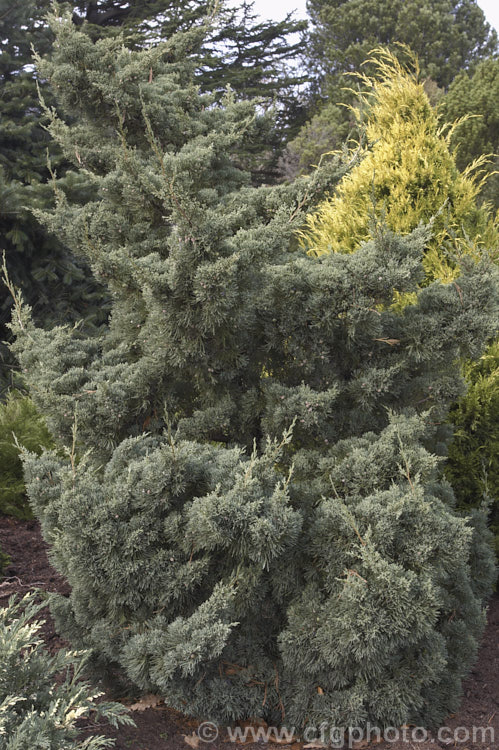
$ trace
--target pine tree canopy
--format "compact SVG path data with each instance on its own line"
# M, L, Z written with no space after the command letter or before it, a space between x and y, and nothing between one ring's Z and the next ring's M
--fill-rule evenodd
M85 23L101 27L120 27L124 25L142 21L155 23L157 16L164 12L169 13L172 5L178 13L178 6L169 0L142 0L138 1L120 0L72 0L73 11L72 20L78 27ZM190 13L190 19L194 20L195 16L193 6L201 3L186 2Z
M499 210L499 57L491 57L481 61L472 71L461 71L451 84L448 91L439 104L439 111L442 118L449 122L467 117L453 133L452 143L456 150L456 163L462 170L483 154L491 155L490 165L488 171L492 174L482 190L482 196Z
M305 218L348 168L336 161L288 185L254 188L236 160L260 125L254 103L200 93L189 52L203 44L202 29L191 29L147 50L129 49L118 36L94 41L76 29L69 18L50 18L57 39L52 60L38 60L40 75L49 82L59 104L48 125L65 156L93 182L93 198L82 205L60 191L54 211L37 214L46 227L87 260L113 300L109 325L96 335L71 326L40 329L18 296L13 323L16 350L33 397L58 443L59 451L24 455L28 492L57 568L67 577L73 592L52 606L58 626L77 646L92 648L96 663L120 672L142 690L159 692L168 704L190 714L223 722L252 716L302 727L309 722L358 727L368 721L395 727L408 720L436 723L458 704L462 680L474 658L494 571L482 513L469 520L455 514L453 493L440 468L447 434L440 424L464 385L456 361L480 355L497 321L497 270L488 258L463 262L457 285L431 282L400 312L389 308L395 292L415 292L424 276L422 258L430 230L421 225L404 237L382 228L355 253L308 257L294 239Z
M434 87L440 96L461 71L472 71L477 64L490 56L494 57L499 49L497 33L487 23L483 12L475 0L308 0L307 7L311 22L308 42L304 51L305 62L311 83L309 93L313 103L310 109L311 120L298 135L285 154L285 174L294 174L305 171L313 164L317 164L322 153L335 149L348 138L355 124L343 104L358 106L359 82L353 84L349 74L361 71L372 73L365 63L373 49L382 46L399 56L402 62L408 61L402 46L408 46L418 58L423 78L427 78L427 88ZM479 150L473 158L484 152Z
M322 91L326 93L328 86L334 86L340 74L358 70L373 48L380 45L388 46L398 43L407 44L418 57L421 63L423 75L429 76L441 86L447 87L459 71L497 51L498 39L497 34L486 21L484 13L475 0L308 0L307 7L312 23L308 52L326 86Z

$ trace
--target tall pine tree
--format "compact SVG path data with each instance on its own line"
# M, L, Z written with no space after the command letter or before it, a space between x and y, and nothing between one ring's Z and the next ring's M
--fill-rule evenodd
M341 175L337 164L287 186L254 188L234 162L259 123L252 104L227 98L220 104L198 91L187 51L202 43L198 30L172 36L166 44L142 51L129 50L118 38L94 42L66 20L53 19L58 42L53 62L40 62L40 74L50 82L68 119L54 115L50 128L66 155L92 174L96 189L92 201L81 207L60 194L56 210L40 218L70 246L86 255L96 276L108 286L113 303L109 327L98 337L67 326L39 329L18 297L15 312L16 349L33 394L59 444L59 452L24 456L29 493L55 564L73 586L70 598L59 598L52 608L59 627L78 645L93 648L96 663L117 668L142 689L161 692L167 703L191 714L226 721L250 716L302 726L307 723L358 726L368 721L394 726L408 720L436 722L457 705L462 679L474 657L484 621L483 601L490 588L493 569L480 514L473 527L454 513L452 491L441 475L439 423L463 385L455 360L480 353L497 315L497 272L487 260L463 267L458 286L431 283L399 314L388 307L394 292L415 292L423 275L421 261L428 231L420 227L404 238L383 230L353 254L306 257L293 238L305 215Z
M482 199L492 202L495 209L499 208L499 57L490 57L480 62L474 69L461 71L453 81L448 91L439 104L439 111L442 118L448 122L453 122L459 119L463 120L458 128L454 130L452 142L456 152L456 163L462 171L476 159L483 155L490 155L488 167L489 177L481 192Z
M484 14L475 0L308 0L307 7L312 23L308 52L311 64L317 71L322 92L326 94L329 89L337 90L338 78L343 74L359 70L373 48L380 45L387 46L399 43L408 45L419 58L424 76L429 76L445 89L459 72L497 51L498 39L497 34L486 21Z

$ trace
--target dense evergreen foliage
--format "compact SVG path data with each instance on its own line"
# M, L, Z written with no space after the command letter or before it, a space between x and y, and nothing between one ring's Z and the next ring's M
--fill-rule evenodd
M4 402L0 404L0 513L15 516L19 518L31 518L32 514L26 497L21 459L19 453L21 446L35 453L41 453L42 449L53 447L53 441L43 419L37 411L31 399L18 392L11 391Z
M308 0L307 6L312 23L308 53L320 76L323 93L337 88L339 75L358 70L374 47L400 43L408 45L420 60L423 74L430 77L443 87L448 87L458 72L498 50L498 36L487 23L483 12L475 0Z
M483 12L474 0L330 0L309 0L307 5L311 21L310 39L305 54L307 69L312 82L311 91L314 104L311 109L311 118L289 145L285 155L283 172L285 176L305 172L320 159L321 154L336 149L350 134L358 135L349 109L342 105L358 106L359 82L352 82L351 73L372 72L365 64L373 48L382 45L398 55L402 61L407 62L406 46L417 55L423 78L427 78L427 93L433 88L440 98L458 74L466 76L483 60L499 51L497 35L486 22ZM486 77L490 85L490 67L478 77L468 104L460 92L450 98L446 113L451 122L466 112L477 111L477 103L489 99L485 114L488 121L497 99L493 93L480 85ZM483 129L476 129L472 146L474 158L490 151ZM459 159L461 169L472 160ZM491 182L486 197L492 198L493 186ZM466 142L467 126L460 141ZM456 105L465 111L456 113ZM463 154L469 152L465 145Z
M57 321L85 318L87 325L105 320L101 290L95 285L86 265L74 257L63 244L44 230L31 214L32 208L49 207L53 199L50 170L46 161L49 153L53 168L61 178L68 166L61 158L60 152L44 130L33 66L31 44L42 54L48 54L54 39L44 17L50 6L49 0L15 2L0 0L0 32L2 43L0 54L0 251L5 253L11 278L23 291L32 306L37 320L51 324ZM6 386L12 383L14 365L4 346L0 343L0 394L4 395ZM10 318L11 297L3 284L0 293L0 342L8 338L6 324ZM67 174L65 188L83 200L87 198L84 177Z
M446 465L446 475L452 484L460 507L469 512L484 500L490 503L490 524L495 540L496 553L499 558L499 342L495 341L486 351L482 358L477 362L470 362L466 364L465 372L468 385L468 392L451 410L450 417L455 429L454 437L449 449L449 460Z
M464 169L483 154L490 155L488 173L497 172L499 166L499 57L492 57L482 61L470 71L462 71L457 75L439 106L441 117L448 122L456 121L461 118L467 118L454 132L452 142L456 149L456 163L460 169ZM483 198L490 201L496 209L499 208L499 174L491 174L482 191Z
M288 140L294 137L307 118L307 104L299 94L299 87L309 79L307 73L296 66L302 55L306 22L293 20L290 16L279 22L262 21L255 13L251 2L244 1L239 8L227 2L220 5L212 30L206 37L196 75L202 91L213 93L218 101L222 99L229 85L239 99L260 99L260 109L272 110L272 117L260 120L260 128L246 144L239 156L239 164L251 173L254 184L275 183L278 176L278 161ZM168 38L173 29L163 31L163 38Z
M357 121L350 108L345 105L328 102L307 121L287 144L286 149L280 160L281 175L284 179L291 180L300 175L308 174L319 165L339 151L358 141L360 134Z
M344 179L333 196L322 204L317 212L308 216L303 242L311 254L353 251L376 232L376 223L383 219L392 230L405 234L416 228L420 222L432 222L432 238L425 252L424 264L427 277L431 279L439 278L448 281L454 277L460 256L464 253L478 253L482 250L499 251L499 226L487 209L478 207L476 201L480 184L470 168L462 174L458 169L449 142L451 129L442 127L421 82L417 65L411 70L403 67L389 51L378 50L369 60L376 73L372 76L358 74L363 88L362 105L355 113L358 120L364 122L366 140L361 161Z
M342 180L335 194L307 218L307 227L302 236L309 253L353 252L376 233L379 221L385 221L390 228L404 234L413 231L420 222L432 221L433 235L425 251L424 265L426 280L438 278L448 283L456 278L463 255L477 256L488 250L497 262L499 249L499 226L486 207L478 207L476 201L480 184L468 173L460 173L448 141L452 131L442 129L416 72L408 72L386 51L373 59L378 68L378 76L361 78L366 92L363 113L368 141L362 161ZM499 505L499 483L497 459L499 433L498 370L498 342L490 346L480 363L468 362L465 369L470 391L452 408L451 417L457 431L451 446L446 472L456 492L460 509L467 510L481 506L485 495L492 503L491 513L492 523L496 528Z
M92 277L85 262L39 224L32 214L33 209L48 208L53 202L53 175L57 175L57 189L84 203L91 198L93 186L84 173L77 174L44 130L45 121L38 97L37 82L48 107L52 105L52 95L43 78L36 80L32 62L32 45L40 55L50 55L53 37L44 16L51 4L50 0L0 1L0 34L3 42L0 57L0 250L5 251L10 275L32 306L36 320L46 325L83 319L86 326L99 325L106 320L108 308L104 292ZM305 23L287 19L276 24L258 21L247 2L237 9L222 1L202 45L195 48L196 80L203 90L214 91L219 99L229 84L240 97L260 96L267 109L275 102L279 112L278 125L264 118L238 158L252 171L255 182L275 180L278 159L286 140L300 126L302 109L293 94L300 77L284 68L283 60L290 65L300 46L299 40L289 41L290 34L301 32ZM153 0L131 3L114 0L70 2L74 9L73 22L93 39L116 34L124 27L129 43L137 47L170 35L177 29L190 29L205 25L210 6L204 1ZM0 295L0 342L7 338L6 324L10 318L11 297L3 286ZM0 395L12 381L12 362L0 343ZM50 153L51 167L47 164L47 149Z
M24 456L29 495L55 563L73 587L70 598L59 597L52 607L57 623L76 645L92 648L96 663L117 667L141 689L161 692L167 703L193 715L224 721L251 716L303 726L307 722L349 726L371 723L396 726L408 720L434 723L457 706L462 680L474 658L494 571L482 512L469 522L455 514L452 489L442 476L441 459L447 437L441 421L465 385L455 362L480 355L497 319L497 270L487 258L463 262L457 286L431 282L400 312L390 308L394 293L416 293L424 275L421 262L430 232L421 226L403 238L382 227L354 253L309 257L296 245L296 232L327 189L332 190L344 167L331 162L310 177L276 187L251 187L249 177L237 167L237 156L260 123L250 102L216 101L199 93L186 51L204 43L197 30L172 36L166 44L140 52L123 47L119 39L93 41L66 20L51 19L58 43L52 62L39 61L40 72L57 93L61 115L52 117L50 129L66 155L91 175L95 198L83 207L60 194L55 212L38 215L69 247L84 254L113 299L110 325L98 336L67 326L42 331L18 297L13 325L18 353L34 399L67 458L54 451Z
M101 736L93 736L83 740L77 721L91 715L98 719L104 719L116 726L120 724L134 724L121 704L97 701L101 694L82 679L82 671L86 663L81 654L61 650L54 656L45 648L39 633L42 623L34 619L46 604L36 604L33 595L29 595L18 601L11 597L7 606L0 608L0 750L100 750L114 746L114 741Z

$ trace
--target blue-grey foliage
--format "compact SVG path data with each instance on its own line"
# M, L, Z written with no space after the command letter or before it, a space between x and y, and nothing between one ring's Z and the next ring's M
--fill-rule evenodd
M113 299L111 322L103 335L91 337L72 327L38 330L20 302L15 314L16 349L34 398L67 458L60 451L24 457L28 491L56 566L70 581L72 593L52 607L58 624L75 644L93 649L97 662L118 669L143 690L160 692L168 704L190 714L222 721L258 716L301 726L307 722L352 726L368 722L394 726L406 721L437 722L458 705L461 681L474 659L484 620L484 603L495 572L481 515L473 523L455 514L453 491L440 473L448 434L442 424L449 406L464 390L458 361L479 355L497 320L497 272L487 258L466 264L456 284L431 283L400 313L391 308L394 291L413 292L422 278L421 258L428 230L421 228L402 238L382 229L354 255L305 256L293 238L305 215L335 183L345 167L333 163L287 186L253 188L233 160L259 120L251 103L236 103L229 94L221 106L198 93L184 53L200 31L178 35L155 49L134 53L114 39L93 42L62 20L52 19L58 41L53 61L39 65L72 120L53 114L51 130L66 152L95 182L94 200L82 206L59 194L54 212L42 217L49 229L87 257L97 278L108 287Z

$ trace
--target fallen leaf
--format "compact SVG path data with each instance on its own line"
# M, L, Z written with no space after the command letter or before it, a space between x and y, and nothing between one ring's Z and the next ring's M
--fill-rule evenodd
M163 702L163 699L159 696L152 694L146 694L137 702L130 706L130 711L139 711L141 712L147 709L156 707Z
M323 695L324 693L323 689L319 686L317 688L317 692L319 695Z
M373 340L385 343L391 346L392 346L396 345L400 343L400 339L384 338L376 338Z
M191 747L195 749L199 747L200 739L199 735L195 732L194 732L190 735L183 735L184 739L184 742Z

